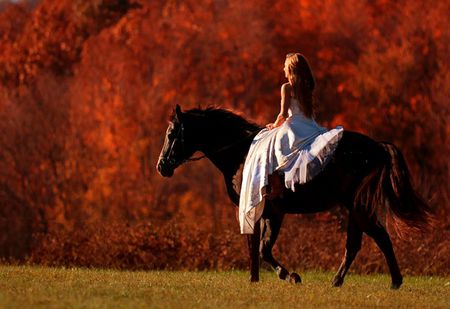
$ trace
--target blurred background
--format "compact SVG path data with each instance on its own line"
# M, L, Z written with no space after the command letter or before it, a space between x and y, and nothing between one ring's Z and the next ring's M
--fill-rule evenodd
M373 0L281 0L277 1L203 0L168 1L124 0L37 0L33 1L0 1L0 258L5 262L68 266L107 267L130 269L227 269L248 267L245 237L240 235L233 205L227 196L221 174L206 160L187 164L178 169L171 179L160 178L155 168L170 113L177 102L185 109L215 105L232 110L261 125L273 121L278 112L285 54L299 50L310 60L318 85L315 98L318 106L317 121L324 126L343 125L346 129L359 131L375 139L394 142L406 157L416 188L437 213L437 221L429 232L402 240L393 238L401 269L408 274L449 274L450 239L449 174L449 118L450 74L449 1ZM275 252L282 262L298 269L336 269L344 252L345 240L345 217L336 210L316 215L290 216L285 222ZM371 240L365 239L363 249L352 269L361 272L387 271L384 259Z

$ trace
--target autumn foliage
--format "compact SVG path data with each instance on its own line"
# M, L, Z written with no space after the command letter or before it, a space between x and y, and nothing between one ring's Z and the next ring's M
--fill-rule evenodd
M35 5L9 4L0 6L0 258L45 264L142 269L218 269L245 268L247 264L245 241L238 233L234 208L227 196L221 176L211 163L202 161L181 166L170 180L159 177L155 168L170 112L177 102L185 109L215 105L231 109L262 125L273 120L279 108L279 89L284 80L282 69L285 53L299 50L308 57L317 80L318 121L325 126L339 125L397 145L406 157L416 188L435 210L438 220L430 232L402 241L394 240L401 267L408 273L449 274L448 257L450 253L449 191L448 187L450 70L448 56L450 52L448 5L446 1L331 0L229 1L195 0L178 1L114 0L42 0ZM284 224L276 251L281 260L299 268L337 268L344 250L343 235L337 211L309 216L293 216ZM366 240L366 247L354 268L362 272L385 271L383 258L372 242Z

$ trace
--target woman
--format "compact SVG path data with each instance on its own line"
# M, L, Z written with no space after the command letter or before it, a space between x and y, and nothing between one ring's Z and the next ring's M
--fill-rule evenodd
M286 56L284 70L288 83L283 84L281 88L281 110L275 122L269 124L254 138L245 162L240 197L239 214L241 233L246 234L252 234L254 225L261 217L265 198L271 199L281 197L282 185L279 173L284 174L284 186L294 191L295 185L304 183L312 179L325 167L335 150L343 132L343 127L338 127L329 131L316 123L314 119L313 93L315 86L313 74L305 57L299 53L293 53Z

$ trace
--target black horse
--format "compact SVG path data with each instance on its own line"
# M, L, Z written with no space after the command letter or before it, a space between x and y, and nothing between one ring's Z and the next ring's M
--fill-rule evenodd
M294 273L290 274L272 255L272 250L278 235L285 214L313 213L327 210L338 204L348 209L348 217L346 251L342 263L332 281L333 286L341 286L348 269L361 247L362 236L363 232L372 237L385 256L392 278L392 288L399 288L403 281L394 253L390 238L379 218L379 213L387 213L392 220L397 231L401 233L406 227L420 229L426 225L430 209L415 193L411 185L408 169L400 151L393 144L377 142L359 133L345 131L331 161L321 173L312 180L302 185L297 185L295 193L287 189L283 193L283 197L265 202L263 214L259 224L255 224L254 234L247 235L250 255L251 282L259 281L259 268L260 258L270 264L281 279L299 283L300 277ZM176 168L187 161L196 160L190 157L197 151L202 152L223 174L229 196L235 205L239 205L239 197L242 167L253 138L262 128L227 110L215 108L193 109L183 112L177 104L166 134L165 140L157 166L158 172L165 177L172 176Z

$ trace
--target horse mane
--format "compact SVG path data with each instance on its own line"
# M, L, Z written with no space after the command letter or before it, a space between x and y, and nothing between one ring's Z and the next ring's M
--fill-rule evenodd
M217 107L213 106L210 106L206 108L195 108L185 111L186 114L194 115L198 116L205 117L212 121L222 121L226 120L232 127L240 130L254 132L261 129L262 127L254 123L250 122L240 115L230 110Z

